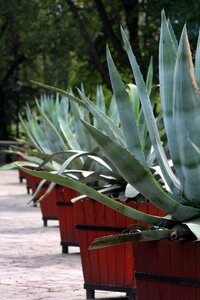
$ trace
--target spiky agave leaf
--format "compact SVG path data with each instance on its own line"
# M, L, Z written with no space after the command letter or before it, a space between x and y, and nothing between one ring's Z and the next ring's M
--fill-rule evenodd
M101 85L99 85L98 87L97 85L96 94L96 104L99 109L104 113L106 113L105 97L104 96L103 90Z
M26 131L27 136L31 141L32 143L34 140L34 146L40 151L42 151L49 154L58 150L55 146L58 143L52 143L52 141L55 137L53 133L49 132L49 126L46 126L46 124L40 120L40 124L37 117L35 113L31 111L29 107L27 106L26 114L27 120L26 122L23 122L22 118L20 118L21 124L22 122L23 127L26 126L25 133ZM47 140L46 136L47 134L48 138Z
M44 126L45 132L45 133L49 132L48 141L51 137L52 142L51 145L52 146L58 145L59 146L57 147L61 149L56 149L57 150L52 152L55 152L61 150L67 150L67 147L63 140L63 138L58 130L55 125L46 114L42 109L39 104L37 100L36 102L37 106L42 117L42 121L40 124L40 126Z
M158 225L163 224L170 226L174 225L178 222L168 218L155 216L144 213L137 210L133 208L127 206L115 200L114 200L103 194L98 192L92 188L78 181L68 177L61 175L38 171L28 169L20 167L25 172L32 175L46 180L54 182L60 185L66 186L75 190L84 195L86 195L92 199L96 200L101 203L113 209L126 216L145 222L152 224Z
M124 180L119 174L114 172L116 169L112 170L112 165L109 165L109 161L106 162L103 156L97 154L92 152L70 150L65 152L68 154L73 154L69 158L64 161L60 166L58 166L54 173L59 175L64 174L69 176L73 176L74 174L79 175L76 179L93 186L93 182L97 182L97 188L103 187L101 181L104 183L103 186L113 184L111 185L116 185L108 188L103 192L110 192L118 189L118 190L123 188L125 184ZM96 167L94 171L89 172L84 169L80 170L74 170L70 168L71 164L76 165L75 161L81 158L86 157L101 166L101 167L99 172ZM48 188L46 192L40 197L38 201L41 202L51 192L55 185L54 183L51 183ZM39 167L44 169L47 162L51 159L58 153L53 153L55 154L49 156L49 158L42 163ZM85 176L84 173L89 173L89 175ZM35 193L32 199L33 201L35 198Z
M26 135L30 145L35 147L37 149L41 151L42 150L39 144L38 145L38 141L35 140L35 138L32 133L27 122L23 119L21 115L19 113L18 117L19 116L20 123Z
M136 123L138 124L139 117L140 113L140 101L138 92L137 87L135 84L127 84L127 86L126 90L129 96L130 100L133 105L135 115Z
M35 84L48 90L51 90L65 96L68 96L68 92L65 91L65 90L49 85L39 82L32 80L30 81ZM77 99L78 102L81 100Z
M135 110L134 111L133 105L129 98L128 94L119 74L113 61L110 51L107 46L107 60L110 77L111 83L115 98L117 106L121 124L124 135L125 142L128 150L132 153L146 166L146 163L140 140L137 124L137 118Z
M80 149L87 151L93 150L96 146L96 144L93 139L91 139L88 135L88 133L82 125L80 119L81 118L85 120L87 120L89 119L88 114L88 110L82 111L78 105L78 104L73 101L70 102L71 107L75 122L75 135L78 142L80 146Z
M80 148L80 146L75 137L70 126L68 118L69 118L69 114L63 115L64 114L60 111L57 116L59 124L59 128L63 135L66 142L67 148L70 149L74 149L79 150Z
M200 191L200 157L191 144L189 140L198 146L200 146L200 134L199 136L200 120L199 116L200 108L200 93L196 82L189 43L186 28L184 26L179 45L178 54L175 68L174 79L173 113L173 135L175 135L177 144L177 148L179 155L180 165L184 178L182 189L185 196L192 205L198 207L200 204L200 197L199 199Z
M146 157L147 156L151 155L151 150L150 152L151 147L150 142L148 136L147 128L143 111L141 108L141 105L139 97L138 91L137 91L140 108L138 120L138 129L140 137L142 147L144 152L145 158L147 160L147 164L150 165L151 165L151 160ZM148 69L146 82L146 86L148 94L149 95L152 107L153 110L155 106L156 95L157 97L158 90L157 86L153 86L153 60L151 57L150 63Z
M82 132L85 130L84 129L81 125L80 127L80 122L78 118L76 116L80 114L83 118L83 112L79 107L79 106L84 109L85 105L81 100L73 95L72 90L71 92L67 92L61 89L37 82L33 81L32 82L37 84L47 89L53 90L54 91L60 94L65 96L68 103L68 98L72 99L73 101L71 105L72 107L73 113L75 120L74 125L75 123L76 137L74 136L72 128L70 128L69 121L69 115L71 115L71 112L67 111L67 114L66 111L66 105L64 105L63 100L58 107L58 117L57 115L58 123L58 128L56 127L54 122L50 122L50 118L46 115L44 109L42 109L42 104L41 106L37 103L39 110L42 115L44 119L55 133L57 135L58 141L62 135L67 144L67 148L70 149L84 149L92 146L90 145L89 144L86 148L86 145L91 140L85 137L86 133ZM63 105L64 107L65 115L63 115ZM59 149L56 150L59 151ZM56 122L57 124L57 119Z
M146 198L153 202L159 208L167 213L172 215L175 219L179 221L183 221L189 219L193 217L197 217L200 213L200 209L188 206L183 205L179 203L172 198L164 191L160 185L153 176L149 169L144 167L132 154L118 144L113 141L107 136L89 124L84 122L85 126L86 126L93 137L102 149L106 155L113 163L118 170L121 175L126 181L132 185Z
M200 30L199 32L196 51L195 58L195 77L199 88L200 90Z
M99 127L105 132L112 138L115 140L116 140L122 144L124 144L124 138L121 130L118 125L117 125L113 122L111 118L110 118L106 115L93 103L79 91L79 94L81 98L85 105L97 121L99 125L98 127ZM70 99L74 101L75 101L74 98L72 98L69 96Z
M189 221L183 224L177 224L171 228L155 228L155 227L148 229L141 228L131 230L127 229L128 233L124 233L120 234L101 237L95 239L89 248L91 250L103 248L111 246L118 245L130 242L150 241L154 241L162 239L175 240L175 239L180 240L185 240L189 239L194 241L196 236L198 241L200 237L200 228L199 230L200 219L198 218L193 221Z
M182 185L184 179L182 171L180 165L180 161L179 154L177 148L177 142L176 137L174 133L173 122L173 95L174 73L175 65L177 56L178 46L177 42L175 39L172 28L169 21L167 22L164 11L162 13L162 18L160 38L159 49L159 74L160 88L162 109L165 128L168 140L168 144L171 156L176 172Z
M69 109L69 102L67 97L65 96L60 97L57 92L56 97L48 96L41 95L40 104L36 102L40 112L42 112L46 115L53 125L57 132L56 133L58 136L57 140L62 139L67 149L79 149L80 147L75 138L70 125L71 125L71 119L72 119L71 115L72 115Z
M149 95L151 94L153 82L153 58L151 57L147 73L146 84L147 91Z
M2 166L0 166L0 170L9 170L19 167L36 167L39 165L33 162L17 161L18 162L13 162ZM17 163L17 165L15 164Z
M27 122L26 120L26 125L29 130L32 137L40 147L38 149L42 150L42 151L47 153L51 153L52 149L51 148L51 140L53 136L54 135L49 134L48 139L45 138L45 134L47 134L48 136L49 127L41 120L36 112L31 110L28 104L27 105L26 112L26 116Z
M180 192L180 184L178 180L172 171L169 165L167 158L163 149L155 119L153 113L150 100L148 94L144 80L137 62L125 33L121 27L122 36L124 43L129 59L134 76L140 97L141 102L142 104L142 108L144 113L147 126L153 147L157 157L159 163L163 173L169 186L173 192L178 193Z
M89 248L91 250L99 249L107 247L114 246L126 243L144 241L154 241L162 239L169 239L171 238L171 234L173 231L173 229L161 229L157 230L152 230L140 231L133 233L125 233L113 235L106 236L98 238L95 239L92 243Z
M113 192L119 192L121 189L121 185L115 184L113 182L113 184L107 187L99 188L101 189L95 189L100 193L102 193L108 195L113 194ZM71 199L71 202L74 203L78 201L82 200L88 197L87 195L82 195L78 196L74 198Z
M134 198L139 194L138 190L136 190L133 186L128 183L126 186L125 191L125 197L128 198Z
M120 123L119 115L117 109L116 103L114 95L113 95L111 99L111 100L107 113L108 117L119 127Z
M46 182L46 180L41 180L38 184L34 192L31 197L27 203L27 204L31 204L29 203L33 202L33 205L37 205L41 200L42 199L38 199L38 196L42 187L43 187ZM53 183L51 183L55 186L57 184ZM46 196L45 194L45 196L44 199Z

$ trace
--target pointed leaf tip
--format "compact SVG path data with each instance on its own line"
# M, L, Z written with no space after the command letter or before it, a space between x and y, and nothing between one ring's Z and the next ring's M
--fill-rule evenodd
M125 35L125 32L122 26L120 26L120 30L122 35Z
M106 57L109 58L107 57L112 55L111 54L108 44L106 46Z
M166 17L164 8L161 12L161 20L166 22Z

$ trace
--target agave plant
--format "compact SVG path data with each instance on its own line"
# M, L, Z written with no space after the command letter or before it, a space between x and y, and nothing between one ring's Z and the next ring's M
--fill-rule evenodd
M30 147L23 148L15 152L23 157L25 161L17 162L18 166L26 166L45 169L60 174L65 174L95 187L105 192L109 192L119 190L123 190L126 183L124 179L117 173L111 162L99 153L99 149L94 141L89 134L87 130L80 121L80 117L85 120L92 122L89 117L89 113L80 103L73 102L69 105L68 97L60 97L57 93L56 98L51 96L43 95L40 101L36 100L38 111L32 111L28 105L26 111L26 120L20 116L21 124L24 129ZM102 89L99 85L97 88L96 103L100 110L105 111L105 100ZM118 124L113 103L112 101L109 110L111 112L116 125ZM40 200L42 200L53 188L56 184L52 183L47 191ZM16 167L15 163L13 163L2 167L5 169ZM39 186L31 201L35 199L44 181ZM98 127L98 121L93 123ZM86 96L83 89L82 93ZM71 91L69 95L73 95Z
M137 87L135 84L128 84L126 87L125 96L125 100L121 104L118 97L113 96L111 102L107 111L106 112L104 96L101 87L97 87L96 104L87 97L83 90L78 90L79 96L80 98L75 97L74 94L53 87L38 83L40 85L44 87L61 93L70 100L72 107L77 104L87 109L94 118L93 124L95 128L99 129L113 139L119 142L122 146L130 148L130 152L134 146L134 141L132 142L136 127L138 127L138 133L137 140L141 142L141 146L143 150L145 158L149 167L153 166L155 161L155 157L149 138L144 118L144 114L141 108ZM152 60L151 61L148 70L146 85L151 102L152 109L154 109L155 102L159 91L159 85L152 86L153 71ZM133 186L128 183L125 189L125 197L134 197L139 193ZM80 123L80 118L83 120L76 110L75 115L76 121ZM123 191L120 196L120 197L124 198ZM87 151L84 155L88 155ZM157 119L160 123L160 118ZM86 169L89 167L85 165Z
M127 216L150 223L150 227L145 230L127 233L98 239L93 243L92 248L98 248L131 241L150 240L156 240L164 238L175 239L190 238L194 240L200 240L200 200L199 196L200 180L200 160L199 149L200 145L199 134L200 121L199 117L200 109L200 94L199 90L200 80L200 37L197 45L195 61L195 67L193 65L186 27L184 27L178 44L169 20L167 20L163 11L162 18L159 51L159 74L162 111L169 148L169 153L174 167L170 166L169 161L164 151L150 101L149 94L138 65L127 38L122 28L122 36L135 80L144 115L145 121L154 151L161 170L169 189L165 189L154 176L148 164L142 143L137 119L130 119L129 125L135 135L125 136L127 132L122 124L122 128L126 143L121 138L121 132L111 126L106 132L98 129L86 122L82 122L102 150L116 168L121 176L131 185L135 187L146 198L166 213L166 217L159 217L146 214L125 206L112 200L108 197L83 184L68 177L34 171L26 171L37 176L75 189L118 211ZM107 48L107 58L110 77L115 98L119 106L125 102L128 96L124 85L111 57L109 50ZM125 111L125 116L129 116L129 111ZM108 131L112 127L111 137Z

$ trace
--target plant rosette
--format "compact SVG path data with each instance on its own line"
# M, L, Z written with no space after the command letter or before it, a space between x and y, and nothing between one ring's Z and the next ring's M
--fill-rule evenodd
M127 216L150 224L146 230L137 230L122 234L96 239L91 245L90 249L97 249L128 242L149 241L157 241L162 239L188 241L200 241L200 152L200 137L199 133L200 123L200 94L199 90L200 82L200 37L198 40L194 67L185 25L178 44L170 22L162 11L162 19L159 50L159 77L162 111L169 153L173 166L171 167L162 144L150 100L148 90L126 35L122 28L122 36L133 73L149 136L164 179L169 189L164 188L153 174L151 169L148 165L138 129L138 122L135 114L131 114L129 125L130 135L125 144L119 135L119 131L105 132L96 128L87 122L83 121L85 127L107 157L118 171L122 178L162 211L166 212L166 216L162 217L147 214L126 206L111 199L107 196L78 181L65 176L54 174L49 174L23 169L27 172L39 177L72 188ZM129 96L112 59L109 49L107 49L107 57L109 73L115 99L119 105L123 103L127 118L129 118L129 111L133 108L127 100ZM127 133L122 125L122 134Z

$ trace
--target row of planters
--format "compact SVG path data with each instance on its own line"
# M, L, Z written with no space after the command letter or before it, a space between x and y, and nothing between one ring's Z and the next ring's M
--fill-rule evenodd
M43 223L45 227L48 225L48 220L58 220L57 199L59 194L58 193L58 186L55 186L47 196L45 201L40 202L40 206ZM28 194L32 194L34 195L41 181L42 180L38 178L29 174L28 174L21 170L19 170L19 180L22 184L23 180L25 180L27 192ZM49 182L45 182L40 188L37 194L37 197L34 197L33 204L34 202L34 206L36 205L37 201L41 196L45 194L49 186ZM19 155L18 154L17 161L23 161L21 156Z
M45 200L40 203L43 221L55 219L59 220L59 225L62 250L63 253L68 253L68 246L79 246L80 250L83 274L84 278L84 287L86 290L86 295L87 299L95 299L95 290L108 290L112 291L125 292L130 300L136 299L136 283L134 273L134 262L132 244L125 244L110 248L92 251L88 249L95 238L113 234L120 233L127 229L133 222L144 226L145 224L124 216L117 212L99 203L92 199L87 198L83 201L78 201L73 204L70 200L78 195L74 190L60 186L55 186ZM161 211L151 204L141 200L137 203L136 199L127 201L127 205L144 212L159 215L165 215ZM29 175L32 179L31 189L34 191L39 182L39 178ZM45 193L41 189L40 193ZM43 188L46 189L45 185Z
M152 85L152 63L149 68L145 83L125 33L122 28L122 36L133 73L136 85L125 86L112 59L109 49L107 49L107 60L113 95L109 110L106 109L102 90L98 88L96 105L91 101L83 91L78 91L78 97L69 92L42 85L59 92L66 97L65 101L58 99L48 111L48 100L45 107L37 104L43 118L37 124L29 109L27 113L28 122L21 120L32 148L22 157L28 161L27 166L36 168L36 171L24 167L24 162L17 162L18 167L27 173L51 182L47 191L52 189L56 184L73 189L83 196L76 197L73 201L73 208L77 213L77 229L79 244L90 245L89 250L80 251L87 254L87 265L95 265L93 279L86 279L93 271L84 271L84 261L83 269L88 298L94 297L94 290L102 287L106 289L117 289L123 285L131 300L136 298L135 287L139 300L172 299L188 299L195 300L199 299L200 288L199 247L198 242L200 238L200 137L199 133L200 123L200 37L198 40L194 67L186 29L185 26L178 44L170 22L162 11L162 19L159 49L159 82L162 111L160 115L155 117L154 112L157 87ZM106 272L105 261L114 261L113 269L118 272L110 278ZM92 233L90 238L82 231L85 226ZM122 200L132 198L136 201L127 205ZM121 277L122 273L129 273L127 281ZM56 110L61 102L65 110ZM101 257L103 263L101 268L97 263ZM128 224L137 224L124 231ZM45 131L49 136L48 141L43 135ZM89 218L92 211L96 211L93 218ZM130 252L131 261L126 262ZM87 196L92 200L81 200ZM70 104L70 109L65 107L66 103ZM137 203L137 197L144 199ZM99 232L98 228L102 229L102 236ZM101 274L106 274L103 281ZM109 259L105 256L109 251ZM79 215L78 204L81 208ZM83 234L84 240L79 239Z

